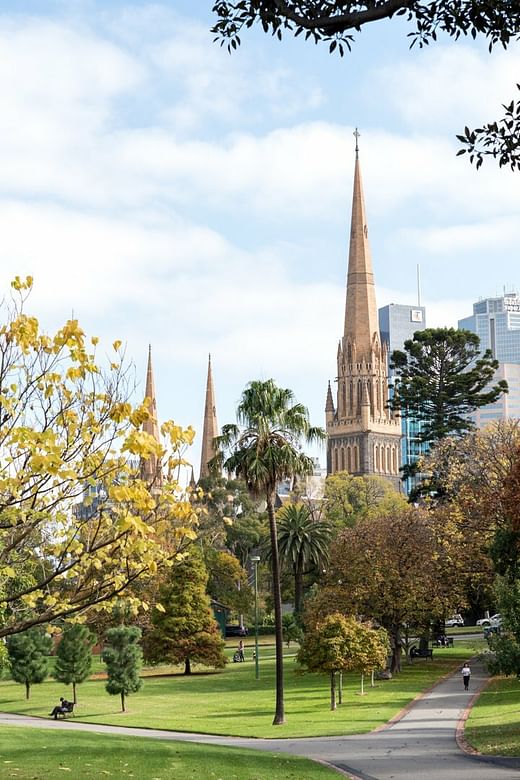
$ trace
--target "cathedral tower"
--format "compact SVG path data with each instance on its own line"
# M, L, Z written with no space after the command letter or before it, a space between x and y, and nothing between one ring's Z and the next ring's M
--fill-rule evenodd
M215 456L214 442L214 438L219 435L219 430L217 421L215 397L213 382L211 362L211 354L208 360L208 367L203 427L201 455L200 478L209 476L208 462Z
M337 398L335 407L332 391L329 382L326 403L327 459L327 475L345 470L357 476L376 475L386 477L399 491L401 482L399 477L401 426L399 419L395 418L386 407L388 398L387 345L381 343L361 175L356 131L356 150L344 330L337 352Z

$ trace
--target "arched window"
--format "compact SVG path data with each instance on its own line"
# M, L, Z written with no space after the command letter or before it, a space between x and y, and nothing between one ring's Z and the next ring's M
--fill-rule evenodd
M379 450L379 449L378 445L374 445L374 459L375 469L376 471L380 471Z
M351 379L350 383L349 394L349 407L350 415L354 414L353 413L354 397L353 383Z
M347 469L350 474L352 471L351 451L351 447L347 445Z
M360 468L359 461L359 449L358 445L354 445L354 470L358 473Z
M343 472L345 469L345 452L343 446L340 451L340 455L341 469Z
M334 458L334 462L333 473L336 473L338 470L338 452L336 448L335 447L333 452Z
M347 409L346 388L346 384L343 380L342 387L342 405L341 416L346 416L347 414Z

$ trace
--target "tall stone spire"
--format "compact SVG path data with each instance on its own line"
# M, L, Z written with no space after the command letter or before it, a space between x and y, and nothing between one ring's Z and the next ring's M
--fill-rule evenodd
M373 339L376 334L379 341L379 329L372 264L369 241L358 149L358 134L356 129L356 149L350 239L344 330L344 338L349 340L355 346L357 358L368 357L373 345Z
M359 476L374 475L384 476L399 490L400 441L401 437L400 421L392 417L386 407L388 392L387 357L386 346L381 344L374 283L359 159L358 132L356 128L356 150L344 328L337 354L337 401L335 408L330 387L327 395L326 412L327 448L327 473L332 474L342 470Z
M213 382L211 362L211 355L209 355L204 416L201 456L200 477L205 477L209 475L208 463L215 456L214 440L219 434L219 430L217 421L215 397Z
M146 380L145 395L145 399L148 399L150 416L143 424L143 430L160 443L160 435L157 414L157 408L155 388L152 362L151 345L149 345ZM159 460L156 455L152 455L147 459L141 461L141 477L145 482L153 483L156 487L160 487L162 480Z

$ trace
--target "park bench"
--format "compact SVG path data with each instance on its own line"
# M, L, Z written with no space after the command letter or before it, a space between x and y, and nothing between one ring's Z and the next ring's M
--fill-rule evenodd
M68 702L66 708L61 708L63 709L59 712L57 714L58 718L60 716L64 718L69 716L70 714L73 718L74 716L74 703L72 702Z
M414 646L410 650L410 659L412 660L415 658L429 658L433 661L433 650L428 648L418 648Z

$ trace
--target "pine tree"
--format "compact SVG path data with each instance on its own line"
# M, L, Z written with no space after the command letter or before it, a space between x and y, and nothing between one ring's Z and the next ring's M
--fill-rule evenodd
M52 649L52 638L41 627L35 627L18 634L7 637L7 648L12 678L17 682L25 685L26 699L30 699L30 685L43 682L48 675L48 657Z
M434 442L450 435L461 435L475 427L468 415L478 408L496 401L502 393L507 392L507 382L501 379L496 385L490 386L499 362L493 359L490 349L480 354L480 338L470 331L450 328L436 328L416 332L412 340L405 341L404 351L394 351L391 356L392 366L396 372L396 393L389 402L392 409L421 422L420 439L426 442Z
M55 679L67 685L72 684L73 690L73 703L77 704L76 686L88 678L91 672L92 662L92 648L95 638L86 626L78 624L68 624L65 629L57 650L57 658L54 673Z
M207 575L199 549L192 545L188 556L170 570L169 580L163 585L159 592L159 603L153 613L152 620L153 627L144 639L145 658L152 663L165 662L176 664L184 663L184 674L191 674L191 662L197 662L216 668L223 668L226 662L223 650L225 644L211 610L209 598L206 593Z
M141 632L137 627L121 626L107 630L107 645L103 651L102 658L107 667L108 680L105 687L110 695L121 695L121 710L125 713L125 700L126 696L139 690L143 684L139 676L142 663L142 652L139 643Z

